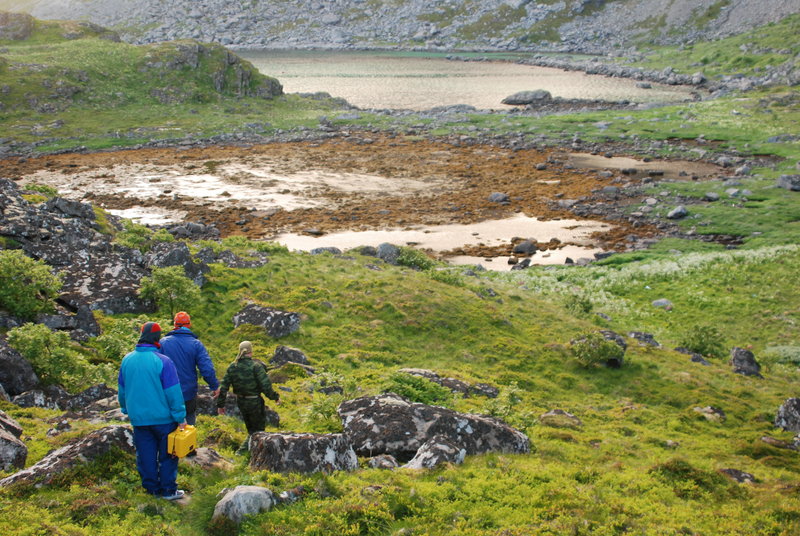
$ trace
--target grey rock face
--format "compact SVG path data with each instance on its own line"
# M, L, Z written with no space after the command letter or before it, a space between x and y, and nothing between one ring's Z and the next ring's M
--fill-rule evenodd
M270 363L277 366L281 366L290 362L305 365L311 365L310 361L304 353L298 349L293 348L282 345L277 347L273 356L270 360Z
M468 455L488 452L525 453L529 451L530 445L528 437L521 432L492 417L459 413L449 409L412 402L396 394L389 393L383 395L360 398L343 402L337 410L343 423L345 434L350 438L357 453L364 456L372 456L380 454L390 454L401 460L410 460L424 443L439 434L464 449Z
M443 463L462 464L466 455L466 450L453 442L444 436L435 436L423 444L418 450L413 459L403 466L404 468L419 469L428 469L433 468Z
M763 377L760 373L760 365L756 360L754 355L751 351L736 347L732 349L730 363L732 366L735 373L748 376Z
M256 470L265 469L276 472L297 472L307 474L317 472L349 471L358 468L357 457L347 436L343 434L316 434L306 433L284 434L261 432L251 435L250 450L251 454L250 467Z
M299 329L300 325L300 315L295 312L285 312L273 308L261 306L254 304L249 304L233 317L233 323L237 327L245 323L263 327L269 336L275 338L279 338L293 333Z
M39 380L33 369L32 365L20 354L8 345L4 339L0 338L0 383L7 394L12 397L35 388L39 384Z
M65 446L50 453L39 462L0 481L0 486L7 486L16 482L27 481L38 485L49 484L55 476L66 470L95 459L115 448L134 454L132 429L125 426L109 426L93 432L82 438L76 439Z
M653 335L649 333L643 332L634 331L628 333L628 336L639 341L639 345L646 346L659 347L662 345L655 340Z
M512 252L516 254L531 255L537 252L538 250L537 244L535 242L528 240L527 240L515 245Z
M788 398L781 406L778 411L774 422L775 426L783 429L797 433L800 433L800 398Z
M368 467L372 468L381 469L393 469L399 467L399 463L397 461L393 456L389 455L379 455L369 458L367 462Z
M27 446L16 436L7 430L0 428L0 470L7 471L15 469L20 469L24 467L27 456ZM3 481L0 481L1 486Z
M258 486L238 486L232 490L228 491L215 507L214 511L213 518L225 517L236 523L241 523L245 516L257 514L261 512L270 510L278 502L274 493L270 490L266 488Z
M667 219L680 219L684 218L688 215L688 211L685 206L681 205L671 210L667 215Z

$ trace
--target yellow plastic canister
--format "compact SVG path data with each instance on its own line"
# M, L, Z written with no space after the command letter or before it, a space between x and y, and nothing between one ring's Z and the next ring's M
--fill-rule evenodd
M197 439L196 429L193 425L188 425L182 430L178 428L168 435L168 453L180 458L184 457L191 452L196 449Z

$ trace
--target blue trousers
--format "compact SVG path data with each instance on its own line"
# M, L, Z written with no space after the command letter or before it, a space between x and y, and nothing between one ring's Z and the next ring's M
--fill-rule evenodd
M142 485L148 493L159 496L173 494L177 488L176 477L177 479L178 458L167 453L168 441L168 435L177 428L177 422L159 425L134 426L134 444L136 451L137 468L142 480Z

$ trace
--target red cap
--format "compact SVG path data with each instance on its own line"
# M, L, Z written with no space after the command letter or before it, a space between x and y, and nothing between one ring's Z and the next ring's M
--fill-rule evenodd
M176 314L174 318L174 326L177 327L184 327L182 326L189 327L191 324L190 316L188 313L181 311Z

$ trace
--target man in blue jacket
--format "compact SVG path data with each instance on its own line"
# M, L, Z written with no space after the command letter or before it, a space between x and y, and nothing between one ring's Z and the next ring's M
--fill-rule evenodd
M176 480L177 476L178 458L168 454L168 435L178 427L182 429L186 426L185 417L186 413L177 372L173 363L168 357L158 352L161 329L158 323L148 322L141 327L141 335L134 351L126 355L122 361L118 378L118 399L123 413L128 415L134 430L134 445L136 450L137 466L145 490L149 493L170 500L180 499L185 494L183 490L178 490Z
M191 322L190 316L186 312L180 311L174 317L174 328L161 342L162 353L169 357L174 363L177 370L186 409L186 420L188 424L194 425L196 421L198 380L198 370L212 391L215 399L219 393L219 384L212 361L205 347L196 334L190 330Z

